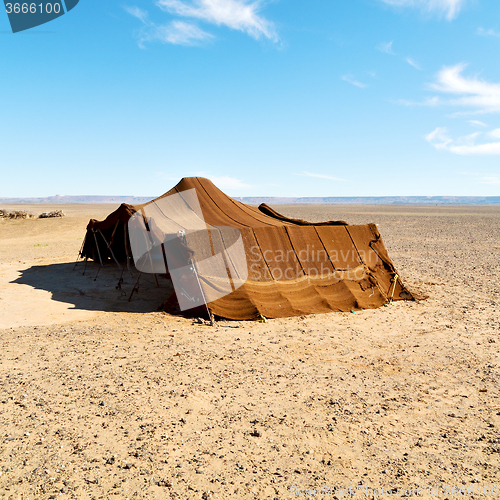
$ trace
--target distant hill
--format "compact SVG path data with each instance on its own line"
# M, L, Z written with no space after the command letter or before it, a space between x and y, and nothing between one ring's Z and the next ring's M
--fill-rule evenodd
M257 205L264 203L269 205L278 204L426 204L430 205L437 204L500 204L500 196L494 197L478 197L456 196L387 196L385 197L306 197L290 198L254 197L234 198L248 204Z
M133 205L147 202L154 198L154 196L150 197L118 196L93 196L89 195L75 196L66 196L54 195L56 196L33 198L0 198L0 203L60 203L110 203L119 204L124 203Z
M252 205L257 205L264 203L269 205L286 204L403 204L446 205L473 204L500 204L500 196L490 197L446 196L387 196L385 197L235 197L236 200ZM47 204L54 203L110 203L117 204L126 203L131 205L144 203L153 199L155 197L113 196L57 196L34 198L0 198L0 203L43 203Z

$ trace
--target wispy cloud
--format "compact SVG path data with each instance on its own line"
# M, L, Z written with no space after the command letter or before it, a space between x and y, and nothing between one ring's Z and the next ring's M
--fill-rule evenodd
M406 61L407 63L413 67L418 70L422 70L420 66L412 59L408 57L407 56Z
M141 31L139 37L139 45L144 48L145 42L158 41L178 45L192 46L197 45L215 37L193 24L175 20L165 25L150 25Z
M477 34L483 36L496 38L500 38L500 32L496 32L495 30L491 29L485 30L484 28L480 27L479 27L477 31Z
M468 120L468 124L469 123L474 126L479 127L486 127L488 126L484 123L478 120Z
M429 85L430 88L441 93L458 96L454 98L446 100L441 100L440 103L450 105L473 109L475 113L496 113L500 112L500 83L491 83L478 78L477 76L467 77L462 74L467 65L462 63L449 67L444 67L438 74L435 82Z
M157 0L156 4L163 10L172 14L183 17L200 20L207 23L219 26L223 25L235 30L243 31L256 39L264 37L276 42L279 40L274 24L263 17L259 15L263 2L259 0L247 1L249 0L193 0L189 1L173 0Z
M360 88L365 88L368 86L367 85L357 80L351 75L345 75L341 76L341 78L342 80Z
M469 172L459 172L459 175L463 175L468 177L479 183L484 184L500 185L500 174L496 173L474 172Z
M129 6L123 7L127 12L141 21L144 25L138 33L138 43L141 48L145 48L146 42L158 41L165 43L190 46L197 45L215 38L214 36L198 26L198 22L219 26L225 26L232 29L244 32L256 39L266 38L278 43L279 39L274 24L259 15L262 5L262 0L194 0L187 1L174 0L156 0L156 6L178 18L164 24L158 24L149 20L148 12L136 6Z
M394 41L389 41L391 42L383 42L379 44L376 48L378 50L384 53L386 53L391 55L395 55L395 53L392 48L393 42Z
M240 179L233 177L227 176L223 176L211 175L209 174L205 176L212 181L215 185L221 189L225 189L244 190L252 188L253 186L244 182Z
M413 106L425 106L434 107L438 106L442 104L442 100L437 96L433 96L422 101L415 101L403 99L400 99L393 101L401 105L408 106L408 107Z
M125 6L124 9L130 14L140 20L144 23L146 24L147 22L148 16L148 12L143 10L136 6Z
M418 8L426 12L436 12L439 14L444 15L449 21L455 18L467 0L380 0L384 3L398 7L411 7Z
M329 180L336 181L345 181L345 179L340 178L333 176L327 175L325 174L313 173L306 171L302 171L304 172L293 174L300 176L316 178Z
M438 150L443 150L454 154L463 155L500 155L500 129L496 129L486 134L479 132L460 137L456 140L451 138L446 127L438 127L432 132L424 137L425 139ZM486 142L478 142L478 138L485 136L490 139L497 139L497 140Z
M500 175L494 175L492 176L484 176L480 178L481 183L485 184L500 185Z

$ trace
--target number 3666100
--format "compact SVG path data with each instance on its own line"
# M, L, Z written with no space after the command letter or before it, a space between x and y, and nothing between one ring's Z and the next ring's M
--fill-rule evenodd
M45 5L42 3L38 4L34 3L7 3L6 8L7 14L15 13L16 14L22 13L25 14L31 13L32 14L45 12L49 14L53 13L58 14L61 9L60 3L46 3Z

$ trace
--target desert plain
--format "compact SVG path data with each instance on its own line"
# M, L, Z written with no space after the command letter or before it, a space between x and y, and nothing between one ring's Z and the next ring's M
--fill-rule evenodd
M444 499L500 496L500 206L366 206L360 205L276 206L284 214L316 221L339 219L355 224L376 222L403 282L412 290L429 298L421 301L401 301L373 310L259 321L218 321L216 326L155 311L171 291L167 282L141 277L138 293L128 300L138 273L125 273L121 289L116 288L121 271L111 263L97 273L98 265L74 264L89 218L102 219L116 207L112 205L71 204L62 206L22 205L1 207L39 212L62 208L67 216L62 219L0 220L0 499L242 499L427 497Z

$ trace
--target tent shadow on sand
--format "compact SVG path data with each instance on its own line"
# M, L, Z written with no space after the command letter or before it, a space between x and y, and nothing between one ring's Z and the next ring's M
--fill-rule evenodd
M99 265L89 262L84 276L82 274L85 266L83 262L78 264L74 271L75 262L33 266L25 270L20 271L21 276L10 283L28 286L51 293L53 301L71 304L73 309L90 311L145 313L155 311L162 305L162 301L174 291L170 281L158 275L158 288L152 275L143 274L140 278L138 291L134 293L129 303L129 298L138 277L138 273L134 268L132 277L126 270L123 274L123 282L120 289L116 289L121 273L117 266L105 265L99 271ZM99 273L94 282L98 269Z

